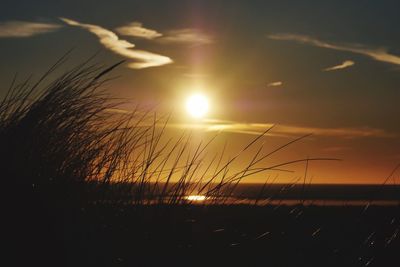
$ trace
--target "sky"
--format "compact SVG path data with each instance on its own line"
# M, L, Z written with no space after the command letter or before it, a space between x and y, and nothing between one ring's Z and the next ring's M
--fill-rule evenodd
M208 138L217 132L221 132L211 151L220 151L222 144L227 143L227 154L234 154L271 125L276 125L262 141L266 152L307 133L312 135L279 152L264 163L269 164L307 157L321 157L340 158L341 162L313 162L307 171L315 183L382 183L400 160L400 32L399 2L366 0L352 1L238 1L234 0L218 1L124 1L120 0L52 1L12 1L2 0L0 16L0 95L4 95L15 74L22 80L32 74L37 78L68 50L74 48L66 67L79 63L98 52L97 60L105 64L126 60L114 73L120 77L106 87L111 95L127 99L133 103L122 108L129 109L138 104L144 107L156 108L159 113L173 113L169 130L173 134L188 128L200 138ZM208 96L210 109L206 117L201 120L190 118L185 110L185 99L196 91ZM278 178L277 182L288 182L304 174L304 165L293 166L295 173ZM266 174L248 178L247 182L264 182Z

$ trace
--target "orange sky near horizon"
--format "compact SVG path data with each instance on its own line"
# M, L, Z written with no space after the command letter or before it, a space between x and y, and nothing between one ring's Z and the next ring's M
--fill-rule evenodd
M61 73L99 51L96 61L106 65L126 60L112 75L120 77L105 85L105 89L111 96L125 99L129 102L120 108L129 112L138 105L145 109L155 110L159 114L172 114L166 137L176 137L184 130L193 132L193 141L206 140L217 133L221 132L209 149L209 156L219 153L226 142L226 157L233 156L257 136L273 125L273 129L231 167L238 170L253 157L259 146L264 143L263 154L306 134L313 134L260 162L260 166L307 158L336 158L342 161L310 162L307 176L315 183L381 184L400 161L400 38L397 28L400 23L398 2L371 1L361 4L356 1L345 2L261 1L218 0L214 1L130 1L114 0L113 5L101 0L94 5L89 1L24 1L22 10L16 2L5 2L0 15L0 85L0 96L4 96L15 73L39 76L69 49L76 47L68 62L57 71ZM305 163L289 166L293 173L280 173L275 182L289 183L304 176ZM199 92L207 99L207 112L187 109L187 98ZM263 173L246 178L242 182L263 183L268 175ZM396 183L400 179L398 171L389 182ZM204 108L204 104L192 103L190 105Z

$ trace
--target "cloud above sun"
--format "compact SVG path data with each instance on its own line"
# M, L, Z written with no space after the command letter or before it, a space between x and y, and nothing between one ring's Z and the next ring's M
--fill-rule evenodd
M274 40L291 41L299 43L311 45L317 47L325 48L334 50L341 51L349 52L366 56L374 60L391 64L400 65L400 56L390 54L386 48L375 48L362 45L358 44L336 44L328 42L323 41L313 37L305 35L293 34L273 34L268 36L268 38Z
M174 62L170 57L142 50L135 49L135 44L126 40L120 39L116 33L108 29L102 27L98 25L82 23L77 21L66 18L59 18L69 25L79 27L88 31L96 35L103 46L117 54L136 61L138 62L129 62L127 66L134 69L141 69L151 67L161 66L172 63ZM133 22L116 28L115 31L120 34L126 36L150 40L154 40L159 43L168 44L172 43L179 44L188 44L195 45L208 44L213 42L213 39L209 36L195 29L184 29L168 31L164 35L156 30L144 27L142 23L138 22Z
M163 37L157 39L158 41L162 43L173 44L182 44L199 45L203 45L210 44L214 42L214 39L210 36L197 29L188 28L186 29L181 29L168 31Z
M126 25L119 27L114 30L120 34L126 36L130 36L147 39L151 40L162 36L163 35L155 30L154 30L143 27L143 24L139 22L133 22Z
M81 23L70 19L64 18L59 18L64 22L69 25L79 27L88 31L94 34L98 37L100 43L105 47L115 53L130 59L136 60L138 62L132 62L128 64L128 67L136 69L140 69L144 68L160 66L172 63L172 59L166 56L161 55L142 50L132 49L136 46L134 44L125 40L120 39L115 33L98 25Z
M351 66L355 65L355 62L351 60L347 60L341 63L341 64L330 67L324 69L323 71L332 71L339 70L351 67Z
M9 21L5 22L0 22L0 38L20 38L29 37L37 35L42 34L53 32L57 30L63 26L57 24L51 23L36 22L22 21Z
M204 45L213 43L214 41L213 37L197 29L191 28L176 29L167 31L165 33L161 33L153 29L145 28L142 23L138 22L133 22L116 28L115 31L122 35L151 40L154 40L160 43L169 44L179 44L200 45Z
M120 39L117 33L126 36L150 40L154 40L158 43L165 44L176 44L201 45L213 43L213 38L197 29L188 28L172 30L165 32L165 34L161 33L156 30L145 27L139 22L133 22L116 28L115 32L97 25L93 24L82 23L68 18L59 18L67 25L81 28L97 36L99 41L103 46L116 54L135 61L127 64L128 68L139 69L161 66L173 63L173 61L170 57L135 48L135 44L126 40ZM21 21L8 21L0 23L0 38L24 38L56 31L65 26L63 25L52 23Z

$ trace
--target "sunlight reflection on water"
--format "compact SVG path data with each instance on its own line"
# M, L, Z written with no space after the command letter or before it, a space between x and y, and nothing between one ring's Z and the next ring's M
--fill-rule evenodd
M188 195L190 196L186 196L186 199L190 201L196 201L200 202L206 200L206 196L202 195Z

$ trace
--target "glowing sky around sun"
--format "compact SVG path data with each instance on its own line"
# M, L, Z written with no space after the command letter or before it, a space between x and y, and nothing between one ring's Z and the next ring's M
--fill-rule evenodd
M213 1L130 1L114 0L111 5L109 1L53 1L42 1L6 1L2 3L0 15L0 95L4 95L15 74L22 80L32 74L37 77L44 73L67 50L75 48L65 68L71 67L100 51L96 61L109 65L123 59L125 63L113 73L119 77L107 84L106 89L113 96L131 101L122 108L130 110L139 105L157 109L157 113L173 113L166 134L175 138L182 130L194 131L194 141L210 137L217 133L222 134L209 150L219 152L226 142L226 153L233 156L255 137L273 125L275 129L263 140L265 149L271 149L310 132L314 135L273 156L271 162L308 157L328 157L341 158L341 163L311 163L310 174L316 183L381 183L400 160L400 36L398 32L400 3L396 1L266 1L217 0ZM297 166L298 172L280 176L281 181L290 181L291 177L302 175L305 166ZM258 176L247 180L251 182L263 182L266 176Z

